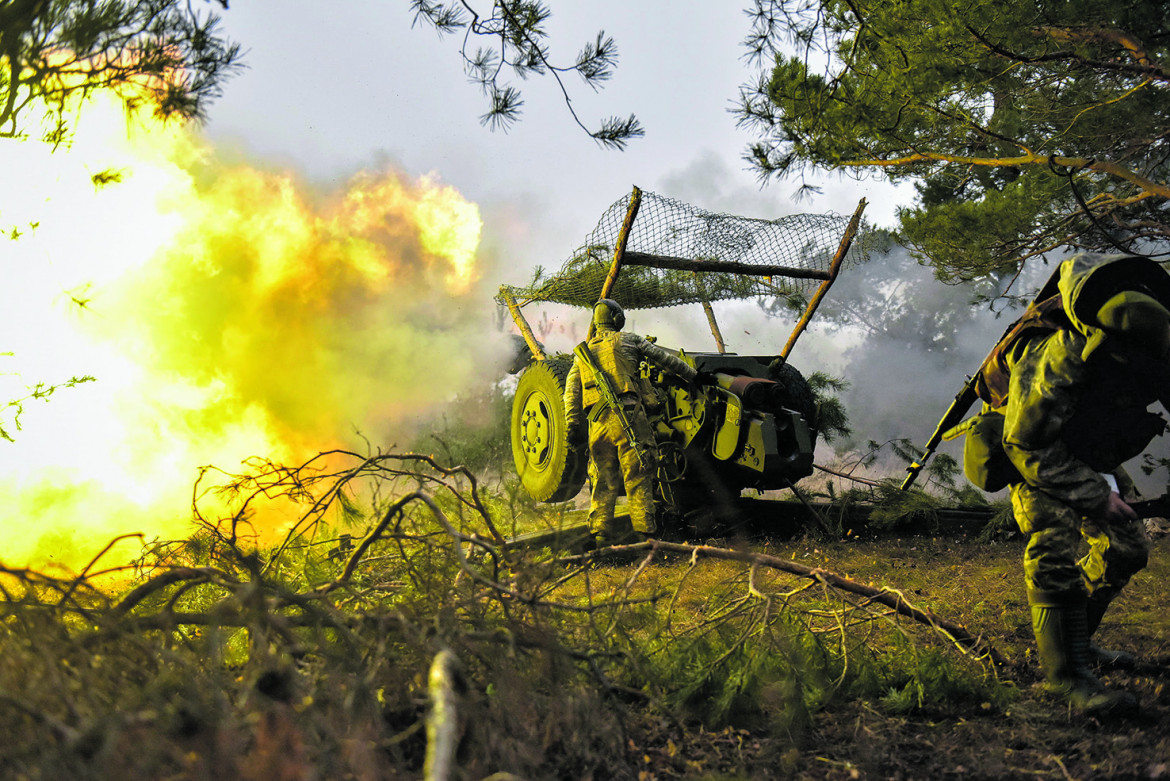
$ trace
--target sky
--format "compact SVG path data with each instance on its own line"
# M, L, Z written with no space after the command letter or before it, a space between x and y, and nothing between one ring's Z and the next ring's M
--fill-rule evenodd
M480 252L493 279L484 289L529 281L533 267L558 268L584 240L607 208L635 186L712 211L769 219L798 212L851 214L861 198L867 199L866 220L874 226L894 227L898 207L911 204L913 189L876 179L825 173L814 180L823 192L795 201L796 181L761 182L742 157L753 136L738 125L733 109L740 87L757 76L741 45L751 26L742 4L689 0L550 2L549 42L554 62L572 62L580 46L602 30L616 40L620 59L613 77L596 93L573 76L565 80L577 114L592 127L606 116L636 114L646 132L621 152L602 148L574 123L557 84L549 77L517 82L525 101L521 119L506 132L491 131L479 122L487 101L464 74L457 36L440 36L422 21L416 25L407 3L364 0L333 4L327 14L312 0L282 0L278 16L269 5L237 0L223 16L223 31L244 45L248 69L228 82L211 110L205 132L218 148L296 171L321 188L342 187L354 171L389 167L412 177L433 175L479 207L484 222ZM983 328L967 335L953 365L907 350L903 344L868 345L858 354L858 335L814 325L798 342L791 359L803 372L826 371L852 383L843 396L859 443L905 437L924 442L968 371L976 365L1004 324L988 315ZM730 350L744 354L777 354L794 323L764 318L754 302L721 302L715 309ZM698 306L630 313L629 329L658 336L666 346L714 350L706 319ZM938 301L963 293L934 282L929 271L903 257L891 263L891 271ZM542 334L551 349L568 352L582 332L571 327ZM822 442L817 459L833 461L832 448ZM563 311L559 317L578 317L582 330L588 315Z
M415 25L406 2L280 0L280 4L236 1L222 15L222 32L244 46L246 69L228 81L199 128L140 126L107 100L84 109L74 142L58 151L27 144L0 146L0 169L14 174L0 184L0 228L21 227L22 238L6 245L0 349L0 398L19 399L37 382L58 383L73 375L97 380L24 405L16 430L13 407L0 410L16 441L0 446L0 488L25 523L2 527L0 545L11 560L45 557L71 564L116 534L139 529L146 539L175 539L189 531L192 484L204 464L238 473L257 455L291 463L331 448L400 450L440 417L460 412L451 402L473 387L500 381L511 344L493 297L501 284L523 285L538 265L554 271L582 244L609 206L637 187L711 211L768 219L800 212L850 214L865 197L869 224L890 227L909 194L878 181L824 176L822 194L794 203L795 182L761 183L741 158L751 138L730 112L740 85L754 77L739 45L751 26L736 4L683 1L556 3L549 27L553 61L572 62L580 46L603 30L617 41L620 63L609 85L597 95L571 78L566 82L578 116L593 127L606 116L636 114L647 134L621 152L601 148L574 123L554 80L524 81L524 115L508 132L491 132L479 123L486 101L464 75L457 39ZM853 387L842 397L861 438L925 437L991 338L972 333L956 365L940 365L889 344L889 353L815 322L791 354L798 369L844 375ZM728 348L741 354L776 355L794 323L764 317L755 302L721 302L715 308ZM701 307L631 312L627 328L690 351L715 348ZM955 295L904 255L882 261L924 302ZM556 313L547 346L567 353L587 325L587 312ZM860 276L836 283L842 294L859 295ZM117 175L102 187L92 177L105 170Z
M511 344L494 297L500 284L524 285L538 266L555 271L582 244L608 207L636 187L713 212L769 219L800 212L850 214L864 197L869 225L893 228L897 209L912 203L912 188L827 174L816 179L823 192L795 202L796 181L761 183L742 157L752 138L731 113L740 85L755 78L741 45L751 26L739 4L675 0L550 2L552 60L567 64L600 29L617 40L619 65L605 89L596 94L570 77L565 81L578 116L594 127L607 116L637 114L646 134L621 152L601 148L574 123L555 80L523 81L524 115L508 132L492 132L480 123L486 100L464 75L457 39L414 24L408 2L289 0L264 3L236 0L222 15L222 32L244 47L246 68L227 82L199 128L137 128L116 104L86 108L74 143L58 152L27 145L0 145L0 230L23 229L0 257L10 283L0 290L0 398L20 399L37 383L91 374L97 381L62 390L50 400L0 408L0 423L18 436L0 448L0 491L22 523L0 526L0 545L9 561L52 559L73 567L114 535L138 529L147 541L189 534L193 482L205 464L238 473L257 456L293 463L330 448L403 450L440 417L458 426L460 393L501 380ZM847 446L904 437L920 444L1006 324L989 313L971 312L950 350L930 352L931 332L918 345L815 322L792 351L792 363L805 374L822 370L851 383L841 396L856 434ZM865 273L845 271L829 295L935 312L969 293L934 281L930 270L901 251L875 258ZM755 301L714 305L730 351L775 356L795 323L764 316ZM701 307L630 312L627 328L690 351L715 349ZM566 353L585 331L587 312L555 313L545 344ZM821 443L817 462L838 465L852 456ZM118 175L103 187L92 177L105 169ZM279 513L265 528L283 529Z
M293 171L324 191L343 187L357 171L394 170L408 177L433 176L479 207L483 222L480 250L486 290L527 283L534 268L558 269L591 232L606 209L637 187L711 211L768 219L801 212L851 214L866 197L865 219L874 226L893 227L898 207L910 204L912 188L825 172L814 180L824 192L796 201L797 181L762 182L742 157L754 136L738 126L733 109L741 86L757 76L742 44L751 24L741 4L675 0L553 2L548 28L553 62L571 63L582 45L602 31L615 39L620 57L612 78L596 93L573 75L564 80L579 118L593 128L605 117L636 114L646 132L623 151L602 148L574 123L557 83L548 77L516 82L525 100L521 119L506 131L491 131L480 122L487 101L464 73L459 36L441 36L423 21L416 24L408 3L364 0L335 4L324 14L319 2L283 0L276 15L270 5L239 0L222 14L222 32L244 46L247 69L225 84L223 96L211 106L204 133L222 154L235 153L250 162ZM762 319L755 303L722 302L715 307L730 350L748 354L777 354L794 324ZM681 348L715 349L705 318L698 306L630 313L629 327ZM844 369L846 339L814 326L799 341L791 356L807 371ZM588 315L553 310L559 326L542 337L551 349L568 352L581 332L564 320Z
M797 204L791 198L795 183L782 182L763 187L741 158L752 136L738 127L731 110L740 85L753 77L740 43L749 30L749 20L736 4L690 0L622 2L551 3L550 39L554 60L571 63L581 45L602 29L617 41L620 63L606 87L596 94L573 76L566 80L577 113L593 127L603 116L637 114L647 134L621 152L601 148L574 123L554 80L539 77L518 83L526 99L522 119L506 132L490 131L479 122L487 103L464 74L456 36L441 37L424 23L415 24L407 3L364 0L333 4L325 14L319 1L283 0L276 15L272 5L237 0L223 16L223 31L245 46L248 69L226 84L223 96L211 108L206 133L220 146L291 167L322 186L339 185L356 170L390 165L414 177L432 173L482 207L485 248L507 257L502 282L521 282L531 266L558 266L585 237L608 206L636 186L713 211L772 218L799 211L852 213L860 197L868 197L867 218L875 224L891 225L897 203L906 197L880 182L824 177L825 194Z

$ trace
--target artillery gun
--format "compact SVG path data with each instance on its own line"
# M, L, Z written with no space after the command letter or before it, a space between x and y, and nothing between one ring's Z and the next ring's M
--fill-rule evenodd
M589 476L585 441L568 442L562 396L573 355L546 355L520 309L525 304L548 301L590 308L600 298L614 298L627 309L702 303L718 349L713 352L676 351L681 360L717 378L716 385L691 384L644 362L641 367L642 397L657 440L659 463L656 498L659 526L688 521L701 514L708 520L729 518L743 489L786 489L813 472L813 453L817 436L818 412L815 396L802 374L788 362L787 355L846 259L864 253L854 245L865 200L848 221L834 216L803 215L771 221L712 214L634 188L633 194L613 205L588 241L556 276L521 289L502 287L498 301L507 305L524 341L511 420L511 442L516 469L524 489L538 502L564 502L576 496ZM783 350L773 355L740 355L727 352L710 301L768 296L801 297L801 286L820 282ZM787 246L798 262L783 266L771 261Z

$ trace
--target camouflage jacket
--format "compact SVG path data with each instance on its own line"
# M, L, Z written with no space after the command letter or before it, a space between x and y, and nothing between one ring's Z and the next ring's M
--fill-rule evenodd
M635 334L605 329L600 329L588 342L588 346L617 394L640 393L639 364L644 360L689 381L695 378L696 370L668 351ZM564 396L566 423L570 426L579 425L584 412L600 399L591 370L581 365L580 359L575 358L566 381Z
M1090 318L1075 316L1085 276L1110 258L1082 254L1062 263L1060 285L1065 311L1073 313L1073 328L1059 330L1015 345L1008 356L1011 378L1005 413L1004 448L1026 483L1087 516L1102 508L1111 490L1101 474L1111 472L1142 452L1152 438L1166 428L1160 417L1146 410L1152 403L1168 399L1170 369L1093 325Z

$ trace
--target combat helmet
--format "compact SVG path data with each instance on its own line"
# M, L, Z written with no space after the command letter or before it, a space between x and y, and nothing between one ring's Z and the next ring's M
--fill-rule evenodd
M625 316L623 308L615 301L611 299L600 299L595 305L593 311L593 323L596 328L604 327L618 331L623 329L625 322Z

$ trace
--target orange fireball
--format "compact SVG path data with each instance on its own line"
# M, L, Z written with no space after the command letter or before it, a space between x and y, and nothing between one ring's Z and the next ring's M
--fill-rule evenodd
M412 180L393 172L361 173L340 193L316 193L292 175L241 163L226 164L191 128L126 117L118 101L98 95L83 111L71 146L57 150L29 141L0 143L0 211L5 279L0 300L0 404L29 396L29 387L91 375L96 381L60 389L46 404L34 399L6 409L0 423L16 441L0 443L0 495L4 496L0 560L9 565L57 563L76 568L116 534L141 531L149 538L180 538L190 533L191 487L200 466L212 463L231 472L252 455L290 461L367 437L376 444L409 434L429 413L483 372L494 349L490 295L476 288L483 275L477 256L481 227L478 208L433 176Z

